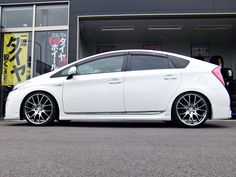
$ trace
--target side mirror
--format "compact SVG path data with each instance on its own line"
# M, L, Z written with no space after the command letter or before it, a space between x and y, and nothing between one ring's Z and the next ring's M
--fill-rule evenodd
M68 72L67 80L70 79L72 79L74 77L72 76L76 74L76 67L74 66L70 68Z

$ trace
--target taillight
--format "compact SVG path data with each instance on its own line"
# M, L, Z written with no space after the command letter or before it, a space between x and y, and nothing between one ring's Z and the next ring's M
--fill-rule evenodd
M225 85L223 77L221 73L221 66L219 66L215 68L212 72L220 82L224 85Z

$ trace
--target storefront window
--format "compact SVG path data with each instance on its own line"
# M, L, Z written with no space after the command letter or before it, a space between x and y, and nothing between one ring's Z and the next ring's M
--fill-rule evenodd
M34 57L35 64L34 65L34 76L35 76L49 72L67 64L68 63L67 56L67 32L65 31L49 31L45 32L36 32L35 38Z
M44 26L57 26L68 25L68 5L39 5L41 6L37 6L36 15L36 25L37 27Z
M2 22L1 27L4 28L25 27L32 27L33 6L23 6L25 7L19 6L21 7L6 7L2 8Z
M3 34L3 54L1 58L2 62L2 83L1 81L2 86L8 86L6 87L12 86L30 79L31 67L31 33L29 32L25 32L21 33L7 33Z
M0 6L0 38L0 79L0 118L4 113L5 108L4 108L8 93L12 90L13 86L17 84L25 81L35 76L49 72L66 64L67 64L67 47L68 39L67 35L68 23L68 4L48 3L43 5L38 3L35 3L30 5L28 4L12 6L14 5ZM31 39L33 35L35 39ZM31 58L31 52L33 56Z

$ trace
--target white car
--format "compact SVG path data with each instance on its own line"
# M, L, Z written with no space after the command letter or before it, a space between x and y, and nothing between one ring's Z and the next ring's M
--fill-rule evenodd
M189 127L198 127L204 124L207 119L216 119L229 118L231 114L229 96L224 86L224 81L221 74L219 66L184 56L166 52L146 50L122 50L104 53L88 57L70 64L52 72L36 77L14 87L13 91L9 94L6 105L6 119L16 119L14 118L26 119L30 124L37 125L45 125L57 120L69 120L96 121L100 120L105 121L146 121L171 120L179 125Z

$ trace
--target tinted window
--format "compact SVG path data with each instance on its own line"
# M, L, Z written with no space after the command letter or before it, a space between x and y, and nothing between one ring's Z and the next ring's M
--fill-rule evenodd
M77 72L80 76L81 75L89 74L102 73L118 72L122 71L122 68L124 56L116 56L114 57L109 57L92 61L78 66L77 68Z
M144 70L161 69L165 69L169 68L169 62L167 58L165 57L160 56L144 55L132 55L131 58L131 62L130 66L131 70Z
M72 66L71 67L67 67L67 68L63 70L58 72L51 76L51 78L60 77L64 77L68 76L68 72L69 70Z
M172 61L176 68L185 68L189 63L189 61L181 58L170 56L170 60Z

